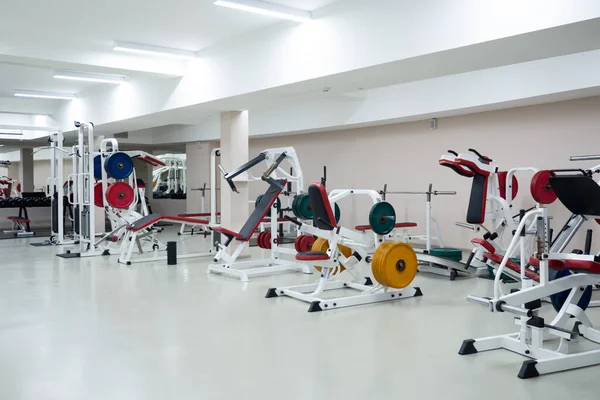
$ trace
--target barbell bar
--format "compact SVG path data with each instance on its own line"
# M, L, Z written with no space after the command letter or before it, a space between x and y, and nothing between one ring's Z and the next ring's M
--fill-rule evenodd
M570 157L570 161L579 161L596 160L600 160L600 155L585 155L581 156L572 156Z

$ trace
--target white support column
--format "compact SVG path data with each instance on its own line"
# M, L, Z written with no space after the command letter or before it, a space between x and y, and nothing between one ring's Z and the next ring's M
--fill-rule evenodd
M226 171L230 172L247 162L249 158L248 115L247 111L233 111L221 113L220 139L221 157L221 164ZM221 225L226 228L238 231L248 219L250 209L249 202L247 175L242 174L235 179L239 193L235 193L231 191L228 184L221 178Z
M210 212L210 191L205 192L204 203L205 209L202 211L202 192L193 189L202 188L206 182L206 187L210 187L210 159L212 150L217 146L217 142L192 142L186 144L186 176L187 200L186 209L188 213Z
M96 234L97 233L104 233L106 230L105 222L106 214L104 208L95 207L94 224ZM99 152L101 143L105 136L96 136L94 139L94 143L89 145L93 147L90 151L94 153Z
M34 168L33 149L29 148L24 148L20 150L20 155L21 161L19 164L19 172L21 187L21 192L32 192L34 189Z

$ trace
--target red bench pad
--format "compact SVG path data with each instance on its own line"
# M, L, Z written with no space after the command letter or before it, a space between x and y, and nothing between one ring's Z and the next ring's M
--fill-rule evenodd
M188 218L192 217L209 217L212 215L209 213L184 213L182 214L177 214L177 217L184 217ZM220 216L220 212L215 215Z
M24 223L30 223L30 220L22 217L14 216L10 216L6 218L12 221Z
M561 260L556 260L552 259L547 261L550 268L557 270L561 270L565 268L565 263ZM539 261L538 259L534 257L530 257L529 261L529 265L536 267L539 267Z
M402 228L417 227L417 223L411 222L405 222L401 223L396 223L393 228ZM372 230L372 227L369 225L357 225L359 226L355 226L355 230L362 231Z
M208 220L203 220L190 218L175 216L162 216L158 214L152 214L138 220L134 222L131 226L127 227L127 230L136 232L146 228L162 220L177 222L183 222L187 224L200 225L206 225L210 224Z
M484 253L484 256L490 260L491 260L499 265L502 263L504 257L498 254ZM506 267L520 274L521 269L520 265L510 260L507 261ZM525 273L526 277L539 282L539 274L530 270L526 268Z
M471 241L472 244L479 245L481 246L491 254L495 254L496 250L494 246L486 240L481 238L473 238Z
M310 251L308 252L303 252L296 254L296 260L301 261L323 261L328 260L330 259L327 253L320 252L316 251Z
M223 233L224 234L228 236L234 237L237 239L242 239L242 235L240 233L232 231L228 229L220 227L213 227L212 230ZM248 240L244 240L244 241L248 241L249 239Z
M290 220L291 219L283 217L285 218L279 218L277 219L277 223L290 222ZM271 219L269 218L263 218L261 221L261 223L270 223L271 221Z
M566 268L584 272L596 274L600 274L600 263L590 260L565 260Z

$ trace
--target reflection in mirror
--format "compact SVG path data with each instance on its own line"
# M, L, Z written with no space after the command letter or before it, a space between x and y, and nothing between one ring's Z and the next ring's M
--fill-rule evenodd
M166 163L167 166L155 167L153 171L153 199L169 198L174 199L186 199L186 154L166 154L157 156L157 157Z

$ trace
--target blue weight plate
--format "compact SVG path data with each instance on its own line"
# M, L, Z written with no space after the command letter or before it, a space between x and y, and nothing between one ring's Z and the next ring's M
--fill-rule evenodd
M553 308L558 312L562 307L567 299L570 292L570 290L566 290L552 295L550 297ZM583 294L578 302L578 306L582 309L585 310L588 306L591 300L592 294L592 286L587 286ZM562 278L571 275L570 271L566 269L557 272L553 279L553 280Z
M132 174L134 168L133 161L131 157L125 153L121 152L116 152L109 155L105 160L104 168L109 177L117 179L124 179L128 177Z
M94 175L95 179L100 180L102 179L101 164L101 157L100 155L96 155L94 158Z

